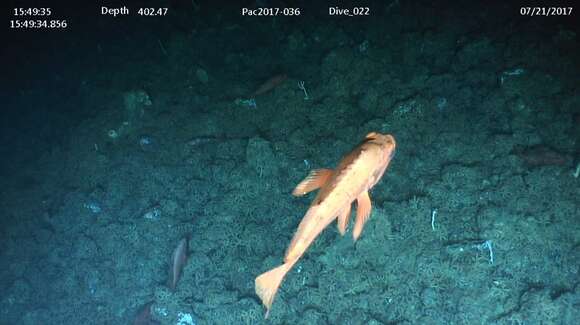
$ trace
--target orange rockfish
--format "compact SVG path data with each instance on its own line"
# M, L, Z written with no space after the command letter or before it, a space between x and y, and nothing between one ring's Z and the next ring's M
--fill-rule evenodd
M342 236L346 231L353 201L357 200L357 214L352 237L357 240L371 212L371 203L368 191L380 180L394 155L396 145L394 136L371 132L365 138L362 142L342 159L335 170L325 169L314 170L293 190L293 195L300 196L319 188L320 190L300 223L287 251L282 265L260 275L255 280L255 291L267 309L266 318L269 314L273 300L282 281L287 273L322 231L333 221L338 218L338 229Z

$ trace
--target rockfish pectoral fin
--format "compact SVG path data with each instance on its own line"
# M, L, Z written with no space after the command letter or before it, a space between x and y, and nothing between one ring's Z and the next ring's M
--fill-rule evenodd
M296 186L292 193L295 196L302 196L325 185L332 175L334 170L328 169L317 169L311 171L307 177Z
M369 196L368 191L361 193L357 198L357 214L355 223L353 231L353 239L356 241L360 235L364 226L370 215L372 207L371 201Z

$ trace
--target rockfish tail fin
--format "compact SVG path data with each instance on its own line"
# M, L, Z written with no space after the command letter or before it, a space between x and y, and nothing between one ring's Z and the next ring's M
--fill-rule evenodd
M277 267L258 276L255 280L255 291L262 301L263 304L266 308L266 313L265 318L268 318L272 303L278 290L280 285L288 271L290 270L297 260L292 260L294 261L289 261Z

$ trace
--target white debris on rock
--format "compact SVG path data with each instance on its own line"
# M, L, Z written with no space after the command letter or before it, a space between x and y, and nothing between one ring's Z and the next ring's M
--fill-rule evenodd
M176 324L177 325L196 325L192 315L188 313L184 313L180 312L178 314L178 320Z

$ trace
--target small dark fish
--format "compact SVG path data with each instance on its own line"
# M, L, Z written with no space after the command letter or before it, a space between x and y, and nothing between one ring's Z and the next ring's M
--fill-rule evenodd
M535 145L526 147L522 146L515 146L511 153L516 155L529 167L536 167L553 165L558 166L564 166L570 163L570 157L545 145L539 144Z
M217 140L217 138L213 137L206 137L200 136L202 137L197 137L193 138L187 142L187 145L192 146L197 146L203 144L204 144Z
M580 113L574 113L572 116L573 121L573 125L577 127L580 127Z
M170 263L169 275L167 285L174 292L179 278L187 259L188 242L189 240L187 236L182 238L173 252L172 257Z
M160 325L161 323L153 319L152 320L151 312L151 308L154 302L155 301L150 301L141 307L133 322L133 325Z
M252 96L257 96L268 92L275 88L281 84L287 79L287 75L285 74L278 74L271 78L266 81L262 84L253 92Z

